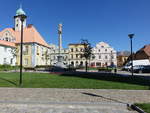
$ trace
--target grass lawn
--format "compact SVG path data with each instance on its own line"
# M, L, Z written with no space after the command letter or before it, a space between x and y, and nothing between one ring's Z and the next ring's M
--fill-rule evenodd
M109 76L105 76L105 77L100 75L96 75L95 78L94 79L94 75L90 75L86 76L86 74L84 77L75 75L68 75L64 74L60 75L58 74L40 73L23 73L23 86L21 87L28 88L82 88L101 89L135 89L140 90L138 89L147 90L149 89L149 86L141 82L146 82L140 78L141 79L137 79L131 80L132 79L125 77L127 78L121 77L121 78ZM7 73L1 72L0 75L0 87L18 87L19 79L19 73ZM96 76L102 76L99 78L96 77ZM138 81L139 80L141 81ZM139 82L136 82L137 81Z
M150 113L150 103L145 103L143 104L134 104L136 105L142 109L147 113Z

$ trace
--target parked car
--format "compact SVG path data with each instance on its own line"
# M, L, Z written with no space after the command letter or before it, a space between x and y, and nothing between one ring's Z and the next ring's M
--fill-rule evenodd
M134 66L133 68L133 72L138 73L150 73L150 65L140 65L138 66Z

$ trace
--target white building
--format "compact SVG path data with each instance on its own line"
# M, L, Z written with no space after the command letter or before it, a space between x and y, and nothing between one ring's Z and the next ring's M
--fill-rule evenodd
M93 53L95 57L96 58L92 59L90 63L92 67L104 67L113 65L117 66L117 54L115 50L108 44L104 42L99 42L99 43L95 45L97 46L93 48Z
M4 40L0 40L0 65L8 64L9 65L15 66L16 62L16 57L14 53L13 52L15 49L15 44L10 42L8 42Z
M68 65L69 63L68 59L69 57L69 49L63 49L63 47L60 51L60 54L59 55L59 50L58 46L57 46L53 44L48 45L50 46L50 61L51 63L49 64L54 65L58 62L58 56L61 54L62 58L63 56L63 61L64 65Z

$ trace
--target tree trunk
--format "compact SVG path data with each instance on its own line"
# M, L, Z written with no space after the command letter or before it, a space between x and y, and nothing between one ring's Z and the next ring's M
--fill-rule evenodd
M86 65L85 63L86 69L86 73L88 70L87 59L86 61Z

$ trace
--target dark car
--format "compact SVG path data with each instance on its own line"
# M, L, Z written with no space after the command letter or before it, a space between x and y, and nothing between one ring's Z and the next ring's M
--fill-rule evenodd
M145 65L142 65L138 66L134 66L133 68L133 72L138 73L150 73L150 65L147 65L143 66Z

